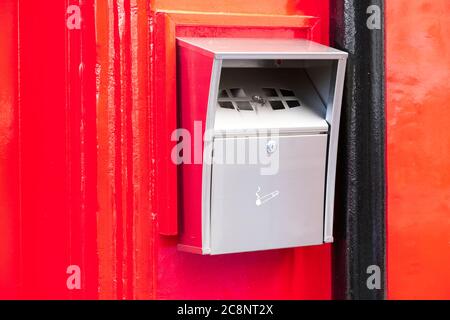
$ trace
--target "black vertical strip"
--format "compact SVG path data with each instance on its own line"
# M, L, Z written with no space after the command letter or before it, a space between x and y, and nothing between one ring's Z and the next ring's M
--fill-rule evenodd
M331 42L333 46L349 53L342 112L337 171L335 229L335 242L333 254L333 294L336 299L385 299L385 293L385 129L385 118L384 27L384 0L331 0ZM381 289L372 289L367 286L367 280L373 273L368 273L367 268L373 265L380 267ZM377 12L379 8L381 25L377 26Z

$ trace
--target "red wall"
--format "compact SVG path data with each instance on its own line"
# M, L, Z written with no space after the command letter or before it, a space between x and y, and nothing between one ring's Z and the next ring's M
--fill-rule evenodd
M448 103L450 99L450 2L445 0L386 1L387 107L387 162L388 182L387 249L388 297L392 299L450 299L450 133L448 122Z
M194 256L176 251L176 237L159 235L174 233L176 206L174 171L167 163L166 142L173 127L176 114L174 106L174 38L178 34L237 36L242 35L306 37L328 44L328 1L288 0L241 1L167 0L154 1L140 0L85 0L81 6L83 21L81 30L67 30L66 25L66 4L80 4L78 0L61 1L47 7L40 2L4 0L0 6L0 19L6 28L0 34L0 173L0 298L110 298L114 299L187 298L331 298L331 246L325 246L215 257ZM81 266L82 290L69 291L66 285L68 265ZM201 12L221 12L212 17ZM162 11L170 10L170 18ZM177 10L198 12L191 14Z
M97 274L95 224L96 219L95 184L95 54L86 52L87 47L80 45L93 40L93 8L85 7L86 28L83 36L78 30L69 34L65 24L65 2L58 2L51 6L46 6L39 2L6 0L1 3L0 14L2 23L0 65L0 228L0 298L93 298L97 296ZM83 271L81 291L68 291L66 284L66 268L71 265L79 265ZM91 33L91 40L86 39Z

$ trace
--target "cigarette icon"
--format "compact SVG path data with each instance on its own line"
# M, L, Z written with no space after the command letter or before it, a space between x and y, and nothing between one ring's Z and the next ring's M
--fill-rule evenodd
M279 195L279 191L277 190L266 195L262 196L259 195L261 189L258 185L258 189L256 193L256 206L260 206L265 203L278 196Z

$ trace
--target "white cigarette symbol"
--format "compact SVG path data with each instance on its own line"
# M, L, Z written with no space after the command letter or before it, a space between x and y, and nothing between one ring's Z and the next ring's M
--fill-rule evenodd
M261 197L259 193L261 189L258 185L258 189L256 193L256 205L259 206L260 206L265 203L278 196L279 195L279 191L277 190L266 195L262 196Z

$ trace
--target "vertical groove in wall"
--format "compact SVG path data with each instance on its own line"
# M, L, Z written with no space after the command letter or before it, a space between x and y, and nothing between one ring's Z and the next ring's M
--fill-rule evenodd
M0 299L16 299L20 297L21 252L20 179L20 121L19 98L19 53L18 2L14 0L6 0L1 2L0 17L2 28L0 35L0 138L0 259Z

